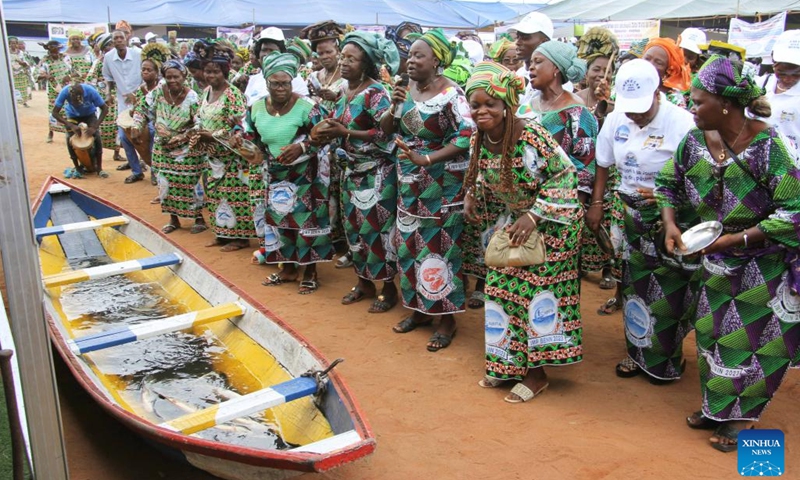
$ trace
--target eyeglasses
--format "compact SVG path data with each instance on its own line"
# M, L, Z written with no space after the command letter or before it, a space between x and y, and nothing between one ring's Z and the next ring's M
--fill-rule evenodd
M277 89L275 90L284 89L289 89L291 86L291 82L280 82L268 81L267 83L267 87L271 89Z
M361 61L352 56L341 56L339 59L339 63L342 64L357 64Z

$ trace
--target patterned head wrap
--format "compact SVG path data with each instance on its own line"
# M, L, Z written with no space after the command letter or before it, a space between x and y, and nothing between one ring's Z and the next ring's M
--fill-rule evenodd
M67 38L77 37L81 40L85 40L85 34L80 29L74 28L70 28L67 32Z
M250 50L248 48L244 47L239 47L236 51L236 56L238 56L243 62L247 62L249 59L250 54Z
M635 57L633 58L642 58L645 48L649 41L648 37L643 39L632 42L629 48L625 54Z
M387 27L385 34L386 38L394 43L398 51L400 59L407 59L408 57L412 42L404 38L402 38L397 35L397 30L393 27Z
M457 46L448 40L441 28L434 28L422 35L415 33L409 34L406 38L413 41L420 40L426 43L432 49L434 54L440 62L441 68L447 68L453 61L457 53Z
M197 69L201 68L203 60L195 51L189 51L185 56L183 60L184 65L188 68Z
M310 25L304 28L300 34L300 38L310 40L312 50L316 51L318 44L323 41L330 40L335 40L338 45L345 32L334 20L327 20Z
M289 41L287 48L287 52L295 55L301 63L306 63L312 55L312 51L308 43L299 37L295 37Z
M512 71L500 64L495 62L480 62L475 66L471 76L466 85L466 91L467 97L476 90L481 89L485 90L489 96L502 100L508 106L512 108L518 106L519 98L525 87L524 80Z
M752 76L741 74L741 66L732 62L726 57L718 55L713 55L703 65L692 81L692 86L710 93L734 99L742 107L747 106L752 101L766 94L765 89L757 85Z
M472 73L473 69L471 61L467 56L466 50L459 43L458 53L452 63L443 71L443 75L456 83L463 88L464 88Z
M115 28L117 30L125 30L131 34L133 30L131 26L128 22L124 20L121 20L116 23Z
M211 57L209 61L218 65L222 72L225 77L228 77L231 67L231 61L234 55L233 51L226 48L214 48Z
M104 50L111 42L113 37L111 33L103 33L96 38L96 45L100 51Z
M399 68L400 61L398 49L393 42L375 33L359 31L354 31L347 34L344 39L342 45L352 43L360 47L366 54L375 66L386 65L392 75L396 74Z
M397 35L401 32L408 32L403 36L399 38L406 38L408 34L416 33L421 35L423 32L421 25L413 22L404 21L397 25L394 29L395 35Z
M683 50L677 46L674 40L667 38L656 38L649 41L644 51L645 53L653 47L660 47L667 53L668 59L668 66L664 78L662 82L665 87L684 91L688 89L691 77L689 69L684 60Z
M148 60L154 63L156 67L156 70L160 70L165 61L171 57L171 52L167 46L163 44L154 43L150 43L143 48L141 53L142 57L142 60Z
M594 27L587 31L579 40L577 56L584 60L589 64L595 60L602 57L609 58L619 53L619 45L616 37L610 30L600 27Z
M575 46L562 42L550 40L539 45L535 51L543 55L551 61L558 69L562 75L563 83L570 82L576 83L585 77L586 69L586 62L577 56L577 50Z
M192 52L196 54L196 56L202 60L209 59L213 54L215 43L212 39L197 39L192 46Z
M161 68L161 72L162 76L165 76L167 70L171 69L175 69L181 72L185 77L187 74L187 69L181 61L177 59L167 59Z
M489 55L494 62L501 63L504 57L509 50L516 49L516 44L512 41L505 38L502 38L492 44L489 50Z
M293 78L297 76L298 66L297 58L293 54L276 52L273 52L263 58L261 67L264 78L267 79L274 74L280 72L284 72Z

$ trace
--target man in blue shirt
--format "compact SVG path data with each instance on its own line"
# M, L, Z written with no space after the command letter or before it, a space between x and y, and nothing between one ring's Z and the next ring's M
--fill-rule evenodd
M88 127L85 134L95 137L91 153L92 163L94 169L101 178L107 178L108 174L102 170L102 145L100 133L98 128L108 112L108 108L103 99L94 87L87 84L74 83L63 88L56 99L52 113L53 119L67 127L67 146L69 154L75 168L75 178L80 178L83 169L70 142L72 136L81 132L78 124L85 123ZM62 114L62 107L66 112L66 119ZM97 108L101 110L98 118Z

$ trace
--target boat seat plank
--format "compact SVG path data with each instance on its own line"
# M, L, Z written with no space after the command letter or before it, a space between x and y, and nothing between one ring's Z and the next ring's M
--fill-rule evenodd
M195 433L227 422L240 417L250 415L316 393L317 389L317 384L315 380L309 377L299 377L289 381L223 402L219 404L191 413L170 421L160 424L161 427L187 434Z
M106 252L102 244L94 231L83 230L61 234L58 238L65 255L70 262L105 256ZM73 223L84 222L89 220L88 214L67 195L57 195L52 197L52 204L50 212L50 221L55 225L63 225Z
M118 328L68 341L69 347L74 354L80 355L99 350L133 342L139 340L177 331L224 319L243 315L246 311L246 307L238 303L228 303L202 310L186 313L163 319L150 321L145 323Z
M354 445L362 441L360 434L356 430L351 430L328 438L306 445L295 448L290 451L295 452L301 452L323 454L329 453L338 450Z
M47 288L65 285L94 279L110 277L127 273L178 264L182 262L182 257L176 253L170 253L168 254L158 255L146 258L121 262L56 274L48 276L43 279L44 285Z
M104 227L110 227L128 224L129 220L123 216L116 216L107 218L69 223L68 224L56 225L35 229L35 233L37 241L46 236L59 235L66 233L85 231L98 229Z

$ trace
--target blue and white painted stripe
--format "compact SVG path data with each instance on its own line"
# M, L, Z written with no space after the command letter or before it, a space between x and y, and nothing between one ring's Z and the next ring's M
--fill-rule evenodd
M55 287L95 279L103 278L120 275L132 272L145 270L178 264L182 262L182 257L176 253L171 253L140 259L121 262L52 275L44 278L43 280L45 288Z
M110 227L124 225L129 223L129 219L123 216L116 216L107 218L88 221L71 223L67 224L37 228L35 230L36 240L39 241L42 237L82 231L93 230L105 227Z
M146 323L118 328L68 341L69 347L74 354L79 355L124 344L130 343L135 341L185 329L228 318L244 315L246 308L243 304L236 303L228 303L195 312L190 312L164 319L151 321Z
M260 390L256 392L232 399L199 411L191 413L170 421L162 423L160 427L186 434L192 434L227 422L240 417L249 415L308 396L313 395L317 390L317 384L315 380L309 377L299 377L278 385Z

